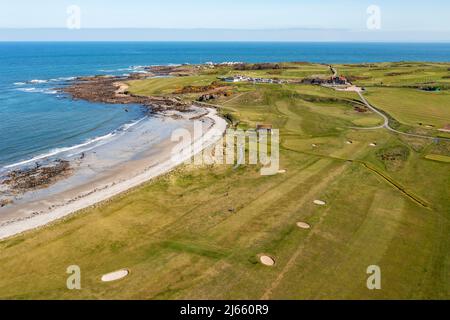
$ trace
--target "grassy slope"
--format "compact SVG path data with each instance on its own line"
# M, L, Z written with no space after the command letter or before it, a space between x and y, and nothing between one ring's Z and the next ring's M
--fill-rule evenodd
M193 85L200 86L209 84L217 77L213 76L206 76L191 76L181 77L159 78L152 79L144 81L135 80L135 81L129 81L130 87L129 91L134 94L143 95L164 95L173 93L176 89L181 88L184 86Z
M239 120L242 128L253 127L258 122L269 122L282 130L281 165L287 173L268 177L261 176L256 166L241 166L237 171L228 166L184 167L119 197L48 227L0 243L0 298L136 298L141 299L222 298L356 298L450 298L450 246L449 231L448 164L424 159L424 155L433 147L426 142L400 138L385 131L356 131L348 128L357 120L372 119L373 115L356 114L349 101L355 97L350 93L337 92L322 88L305 86L236 85L236 90L241 93L228 102L222 100L224 113L230 113ZM77 263L82 269L82 291L70 291L65 288L66 267ZM382 291L366 290L366 268L374 263L382 268ZM424 208L396 189L379 175L365 167L364 162L430 205ZM122 281L106 284L99 282L101 275L122 268L129 268L132 274ZM407 159L393 164L381 160L379 152L407 148ZM256 261L259 253L271 254L277 261L273 268L262 266ZM155 92L157 83L144 82L131 89ZM308 231L297 229L296 221L308 221L313 228ZM174 89L173 83L166 83L156 90L167 93ZM324 199L328 204L325 208L312 205L313 199ZM367 145L374 141L378 143L377 149ZM344 144L350 138L352 145Z
M437 129L441 128L446 124L450 123L450 94L448 90L450 86L450 63L424 63L400 62L396 63L368 64L364 65L342 65L336 66L339 72L349 77L355 84L367 87L367 99L378 108L387 112L402 124L413 129L427 130L427 125L433 126ZM443 90L439 92L427 92L416 89L422 87L438 87Z
M450 84L450 72L448 63L425 63L400 62L396 63L367 64L363 65L338 65L337 67L340 73L350 77L356 77L354 82L363 86L389 86L398 87L421 86L438 86L444 88L449 88Z
M450 91L436 92L425 92L414 89L400 88L369 88L367 96L368 101L377 107L387 112L400 122L413 126L420 126L419 123L426 125L432 125L439 129L445 126L445 124L450 123Z

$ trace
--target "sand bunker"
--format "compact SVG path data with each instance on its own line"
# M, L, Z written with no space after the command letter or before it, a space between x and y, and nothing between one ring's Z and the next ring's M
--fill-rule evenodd
M313 149L314 148L318 146L316 144L312 144Z
M322 205L326 205L326 202L321 200L314 200L314 202L313 200L314 204L324 206Z
M349 140L345 142L347 143L345 144L353 144L353 142Z
M265 265L268 266L273 266L275 263L274 259L268 256L264 255L260 256L260 262Z
M311 227L308 223L304 222L297 222L297 226L302 229L310 229Z
M370 143L369 146L374 147L378 146L377 145L376 143Z
M129 271L125 269L123 269L118 271L117 271L103 275L101 279L101 281L106 282L116 281L121 279L129 275Z

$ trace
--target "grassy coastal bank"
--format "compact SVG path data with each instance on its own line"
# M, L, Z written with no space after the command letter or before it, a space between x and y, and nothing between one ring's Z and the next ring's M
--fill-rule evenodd
M219 111L233 127L245 129L264 123L279 129L281 134L280 159L282 173L272 176L260 176L260 166L186 165L143 185L46 227L0 242L0 298L19 299L31 298L42 299L327 299L450 299L450 239L447 234L450 227L449 169L450 143L444 140L416 138L391 132L382 128L369 130L382 124L383 120L364 106L356 93L307 84L305 79L330 77L330 68L324 64L287 63L265 69L223 66L194 70L186 76L128 81L129 93L139 95L174 96L186 101L196 100L207 93L215 96L207 102L219 106ZM367 101L389 116L390 123L400 131L437 137L450 137L441 128L450 122L450 64L426 63L387 63L364 65L339 65L333 66L354 84L364 87ZM267 84L250 82L222 83L216 88L208 87L220 77L238 75L253 77L284 79L282 83ZM382 273L382 290L367 290L367 268L370 264L380 266ZM66 268L71 265L80 265L82 290L68 290ZM102 275L123 268L130 270L129 276L117 282L101 283ZM257 258L263 254L272 257L276 263L271 267L262 265ZM312 228L300 229L297 222L307 222ZM316 198L325 201L325 206L314 205Z

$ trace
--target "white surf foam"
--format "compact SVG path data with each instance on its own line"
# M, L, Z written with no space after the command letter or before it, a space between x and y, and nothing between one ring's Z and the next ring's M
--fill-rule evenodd
M46 83L49 81L47 80L34 79L28 82L36 84Z
M120 127L112 132L105 135L90 139L80 144L68 147L57 148L53 149L46 153L36 156L31 159L25 160L9 165L3 167L3 169L9 169L25 165L56 156L60 154L65 153L69 151L77 150L79 151L66 155L69 157L91 150L96 147L107 142L110 139L116 136L120 132L124 132L135 126L147 118L148 117L144 117L131 123L125 124ZM86 149L82 149L89 146L92 148ZM95 146L91 145L95 144Z
M144 117L131 123L125 124L120 127L122 128L119 128L119 130L126 131L138 124L144 120L148 118L146 117Z
M17 91L28 92L35 92L37 89L33 87L31 88L18 88Z
M57 90L42 88L38 88L32 87L30 88L21 88L15 89L18 91L30 93L40 93L51 94L53 95L58 93L58 91Z
M144 71L146 67L147 66L143 66L137 65L139 66L130 66L126 68L108 69L100 69L97 71L109 73L115 72L119 72L134 71L132 72L140 71Z
M9 165L3 167L3 168L8 169L29 164L34 162L52 157L62 153L86 146L87 146L93 143L108 139L114 136L113 132L109 134L92 139L90 139L83 143L69 147L57 148L51 150L47 153L42 154L35 157L31 159L22 161Z

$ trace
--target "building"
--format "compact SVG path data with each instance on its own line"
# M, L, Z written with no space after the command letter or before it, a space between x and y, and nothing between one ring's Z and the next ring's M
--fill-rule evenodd
M218 78L222 80L222 81L235 83L238 82L247 82L260 83L264 83L275 84L273 83L280 84L285 83L285 81L280 79L274 79L258 78L254 78L246 76L240 75L234 75L236 76L226 77Z
M334 85L345 85L349 84L346 78L342 76L333 76L331 79L331 83Z

